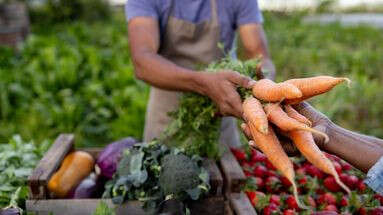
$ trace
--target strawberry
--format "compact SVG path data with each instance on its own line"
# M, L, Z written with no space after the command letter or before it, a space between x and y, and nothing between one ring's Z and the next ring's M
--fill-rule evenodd
M262 178L258 177L254 177L256 182L257 189L262 189L264 186L264 182Z
M276 171L273 170L269 170L269 172L268 170L266 174L268 177L273 176L277 177L278 176L276 172Z
M316 167L312 165L311 165L306 168L306 172L313 177L316 177L320 179L324 177L326 175Z
M305 185L307 182L307 178L308 177L304 176L298 180L298 184L301 185Z
M310 206L312 207L310 208L316 208L316 204L314 199L310 196L306 196L305 199L305 203Z
M267 159L265 155L264 154L260 152L255 150L253 154L252 152L251 160L254 162L263 162Z
M349 175L345 183L346 183L346 184L350 189L354 189L357 188L358 183L358 179L357 177L353 175Z
M357 188L360 192L364 192L366 189L367 188L365 182L364 184L363 180L359 180L358 185L357 183Z
M280 196L274 194L272 195L271 195L270 199L270 203L274 203L275 205L280 206Z
M294 210L290 209L286 209L288 210L284 210L283 215L295 215L296 214Z
M274 170L275 172L276 169L272 163L268 160L266 160L265 165L266 163L266 168L270 170Z
M305 168L301 167L297 169L296 172L297 175L305 175L306 173L306 172Z
M363 207L362 207L360 208L359 208L356 214L361 215L367 215L367 209Z
M239 149L235 148L231 148L231 150L233 154L236 158L236 159L240 161L245 160L246 160L246 154L242 151Z
M260 198L265 197L265 194L261 192L257 191L246 191L246 195L247 195L250 201L253 205L254 206L256 206Z
M244 173L246 177L248 177L252 176L252 173L250 171L246 170L244 170Z
M271 203L263 209L263 213L261 214L266 215L270 215L278 213L279 214L278 206L272 203Z
M326 178L323 183L326 188L330 191L333 192L337 192L341 190L341 188L336 182L334 177L333 176L330 176L326 177Z
M349 163L345 162L342 162L341 166L342 164L342 169L345 171L351 170L352 168L352 167Z
M375 199L379 200L381 205L383 205L383 196L379 194L375 194L374 197Z
M280 187L280 181L277 177L273 176L271 176L267 178L265 182L266 190L269 192L277 191Z
M348 206L348 200L346 196L342 196L342 197L339 203L339 206L344 207Z
M293 195L289 195L286 199L286 203L288 208L291 209L293 209L298 210L299 208L297 203Z
M291 183L286 177L282 176L280 179L282 184L284 185L282 186L285 186L287 188L291 186L292 184Z
M310 215L338 215L338 213L333 211L321 211L317 212L314 212Z
M325 193L324 189L320 188L319 188L314 192L319 195L320 195Z
M324 208L324 210L329 211L339 212L338 211L338 210L336 206L332 204L328 205Z
M375 208L370 211L369 215L383 215L383 207L381 206L376 208Z
M255 168L253 172L255 176L263 178L264 177L266 177L266 173L269 171L264 167L266 166L260 165L256 167Z
M320 195L317 201L319 203L317 204L323 205L321 204L328 205L334 205L336 204L336 200L335 196L331 193L327 192L327 193Z
M333 161L333 164L337 173L340 174L342 173L342 167L340 163L336 161Z

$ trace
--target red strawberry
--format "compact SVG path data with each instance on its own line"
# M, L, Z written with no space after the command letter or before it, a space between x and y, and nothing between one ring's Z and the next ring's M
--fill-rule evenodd
M246 160L246 154L242 151L239 149L235 148L231 148L232 153L233 153L237 160L242 161L242 160Z
M344 173L341 173L339 176L340 180L344 183L346 184L348 180L348 175Z
M266 177L266 173L269 171L264 167L266 166L260 165L256 167L255 168L253 172L255 176L260 177Z
M328 205L323 209L327 211L332 211L337 212L338 210L336 206L331 204L329 205Z
M316 208L316 204L314 199L310 196L307 196L305 199L305 203L313 208Z
M363 207L362 207L358 209L357 214L360 215L367 215L367 209Z
M311 215L338 215L338 213L333 211L321 211L317 212L313 212Z
M336 182L334 177L333 176L329 176L323 181L324 185L329 191L333 192L337 192L341 190L341 188Z
M363 180L359 180L357 187L359 191L364 192L366 189L367 188L365 182L364 184Z
M267 178L265 182L266 189L268 192L272 192L278 190L280 186L280 182L278 178L274 176L271 176Z
M290 209L286 209L288 210L284 210L283 215L295 215L296 214L294 210Z
M265 197L265 194L261 192L257 191L247 191L246 194L248 197L250 201L253 205L254 206L256 206L258 202L259 198Z
M282 176L280 179L282 184L287 188L291 186L292 184L291 183L286 177Z
M339 162L333 161L333 164L337 173L340 174L341 174L342 170L342 167Z
M349 163L345 162L343 162L342 165L342 169L345 171L351 170L352 168L352 167Z
M358 183L358 179L357 177L353 175L349 175L347 181L345 182L347 186L351 189L355 189L357 187Z
M263 179L259 177L255 177L256 185L257 185L257 189L262 189L264 185L264 183Z
M275 213L278 213L279 209L278 211L278 206L272 203L271 203L263 209L263 213L261 214L266 215L271 215Z
M297 203L294 197L295 196L290 195L286 198L286 202L287 206L289 209L293 209L298 210L299 208Z
M312 165L311 165L306 168L306 172L313 177L316 177L320 179L324 177L326 175L316 167Z
M272 170L268 170L270 171L267 171L266 175L270 177L270 176L274 176L277 177L278 176L276 172L277 171Z
M345 207L348 206L348 198L346 196L342 196L341 200L340 200L339 204L341 207Z
M280 205L280 196L274 194L272 195L271 195L270 199L270 203L273 203L278 206Z
M252 155L251 160L254 162L263 162L267 159L265 155L262 153L255 150L255 151Z
M383 205L383 196L379 194L375 194L374 197L375 199L379 200L381 205Z
M250 171L246 170L244 170L244 173L246 177L248 177L252 176L252 173Z
M316 193L316 194L320 195L325 193L324 189L320 188L319 188L315 191Z
M308 177L304 176L298 180L298 184L301 185L305 185L307 182L307 178Z
M270 170L276 170L276 169L272 163L268 160L266 160L265 165L266 163L266 168Z
M383 207L381 206L379 207L378 207L374 209L371 210L369 214L372 215L383 215Z
M331 193L328 192L319 196L318 200L317 200L320 205L322 204L329 205L334 205L336 204L336 200L335 196Z
M306 173L306 172L305 168L301 167L297 169L296 172L297 175L305 175Z

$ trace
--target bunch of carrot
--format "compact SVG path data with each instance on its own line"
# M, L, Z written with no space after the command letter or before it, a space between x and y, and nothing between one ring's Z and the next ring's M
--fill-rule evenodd
M299 201L293 164L284 151L271 125L272 124L281 130L284 135L290 138L298 149L312 164L328 174L333 175L337 183L348 193L350 193L349 188L342 183L332 163L322 152L315 143L312 133L316 133L324 136L326 142L329 138L326 134L311 128L312 124L308 119L296 111L291 105L299 103L314 96L328 92L337 85L345 81L350 82L348 78L338 78L327 76L317 76L317 77L297 79L292 79L279 83L266 79L259 80L252 88L252 96L247 97L243 102L244 118L250 131L253 141L250 141L250 145L258 147L268 158L273 165L292 183L294 195L298 204L302 208L307 208Z

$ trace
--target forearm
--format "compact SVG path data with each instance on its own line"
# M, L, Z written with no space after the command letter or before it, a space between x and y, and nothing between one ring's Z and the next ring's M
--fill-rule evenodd
M137 78L146 82L153 86L164 89L168 90L181 91L191 91L200 93L201 83L200 74L191 70L181 67L173 63L159 55L157 53L141 51L141 52L133 54L133 59L135 67L135 73Z
M330 137L330 141L323 145L323 149L329 153L334 154L343 159L364 172L367 172L378 160L383 154L383 140L376 138L371 137L347 130L338 126L333 123L330 123L327 129L327 131Z

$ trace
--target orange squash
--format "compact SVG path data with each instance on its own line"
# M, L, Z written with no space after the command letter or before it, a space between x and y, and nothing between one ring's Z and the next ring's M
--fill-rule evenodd
M94 167L95 161L93 157L89 153L81 151L76 151L67 155L64 159L59 169L51 178L48 183L48 188L50 192L55 196L53 197L63 198L67 196L69 192L73 189L85 178L91 173Z

